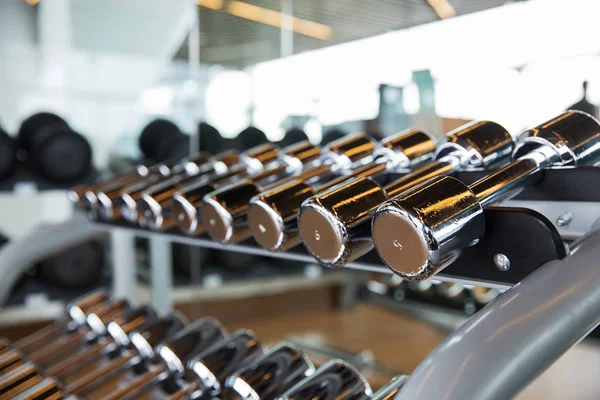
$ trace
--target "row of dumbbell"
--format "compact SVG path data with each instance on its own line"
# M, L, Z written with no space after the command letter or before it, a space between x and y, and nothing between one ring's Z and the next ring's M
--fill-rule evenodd
M0 398L5 399L146 399L193 399L208 398L261 400L266 399L315 400L386 399L401 389L406 377L397 377L374 395L367 381L354 367L340 360L333 360L316 369L304 353L289 343L281 343L267 350L252 331L240 330L230 334L215 318L203 318L193 323L176 314L159 318L151 307L130 308L125 301L113 300L99 290L67 306L67 317L31 335L13 343L3 340L0 351Z
M419 280L428 278L453 261L464 247L476 244L485 232L484 206L498 203L516 195L526 186L538 182L542 170L558 166L594 165L600 158L600 123L590 115L572 111L560 115L523 133L518 144L507 130L495 122L480 121L467 124L449 133L445 141L439 144L428 134L420 130L408 130L377 142L366 134L356 134L340 139L320 148L306 141L280 150L270 143L241 152L230 151L213 156L198 154L172 165L160 164L95 185L75 188L70 194L72 200L85 206L92 215L105 221L114 221L122 217L130 223L158 231L177 227L188 235L208 234L215 240L225 244L236 243L252 237L264 248L274 252L288 250L302 243L321 264L331 267L341 267L363 255L375 247L385 264L395 273L405 279ZM492 168L507 164L468 187L452 176L457 171L474 168ZM390 173L405 173L409 173L382 187L375 179Z

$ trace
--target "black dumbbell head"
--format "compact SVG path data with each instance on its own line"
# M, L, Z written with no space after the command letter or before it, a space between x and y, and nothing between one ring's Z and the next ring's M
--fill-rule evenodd
M66 126L59 126L55 125L44 128L34 137L35 153L32 153L32 159L38 172L47 178L57 182L71 182L84 177L90 173L92 166L92 150L90 144L83 136Z
M139 145L140 149L146 158L157 160L158 153L161 147L161 142L165 137L181 135L180 129L172 122L166 119L158 118L146 125L139 137Z
M198 129L200 136L199 151L205 151L210 153L215 154L219 152L221 147L221 142L223 138L220 133L216 128L209 124L205 122L200 122Z
M155 160L161 162L168 160L178 160L190 155L190 136L181 133L176 135L166 136L161 140L159 141L160 145L158 151L157 149Z
M255 146L268 142L268 139L263 131L253 126L249 126L240 132L238 138L242 145L243 149L248 149Z
M18 147L28 151L32 151L33 142L33 138L40 130L51 126L68 127L68 125L66 121L57 115L49 112L41 112L33 115L24 120L21 125L18 134Z
M0 179L9 176L14 170L16 162L16 148L14 140L0 127Z
M79 288L88 286L92 284L98 283L101 277L104 263L104 251L102 247L98 242L92 241L71 248L55 256L40 263L39 267L42 275L49 281L60 286L71 288Z
M283 148L296 143L308 140L307 134L301 129L296 128L292 128L286 132L284 138L278 143L281 148Z
M329 130L324 134L321 142L321 146L324 146L332 142L348 135L348 133L340 129L335 128L330 130Z

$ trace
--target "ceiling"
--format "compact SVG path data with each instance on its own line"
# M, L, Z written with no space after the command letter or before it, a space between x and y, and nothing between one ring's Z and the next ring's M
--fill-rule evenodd
M327 41L296 33L293 36L293 53L303 52L431 22L441 19L426 0L293 0L293 15L298 18L319 23L331 28L333 34ZM228 11L228 0L215 1L223 6L217 10L199 6L198 10L201 34L200 39L200 59L202 63L219 64L239 68L280 57L280 28L231 15ZM448 0L458 16L463 15L503 5L508 0ZM244 2L270 10L280 12L282 0L244 0ZM187 59L188 45L187 39L177 53L176 58Z

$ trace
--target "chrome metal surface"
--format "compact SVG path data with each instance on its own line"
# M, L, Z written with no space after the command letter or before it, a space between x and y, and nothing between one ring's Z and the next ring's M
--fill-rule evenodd
M386 164L387 170L392 170L398 168L408 168L425 162L433 158L437 143L434 137L427 132L416 129L409 129L384 138L380 146L375 150L374 155L375 159L383 160Z
M312 144L307 140L291 145L283 149L280 155L280 161L284 164L288 166L287 171L289 173L294 173L302 170L303 167L319 160L321 153L321 148Z
M447 142L441 144L436 154L436 162L418 169L383 188L372 180L368 178L353 179L337 187L319 194L305 201L300 210L298 217L298 223L302 239L309 250L322 265L339 268L363 255L374 247L368 233L370 221L378 207L392 195L426 181L432 177L451 174L460 168L480 166L488 166L510 155L514 145L513 137L501 125L488 121L481 121L465 125L450 133ZM316 231L324 232L326 236L324 241L317 237ZM332 246L324 246L323 243L332 243Z
M394 398L401 390L404 385L408 379L408 375L401 375L395 377L382 387L370 397L366 397L365 399L376 400L390 400Z
M298 230L297 215L301 208L302 202L315 195L354 177L366 177L375 176L391 169L406 168L425 161L432 157L435 146L435 140L428 134L419 130L408 130L386 138L374 152L375 161L368 164L355 168L341 176L332 176L323 183L323 178L314 185L305 177L296 177L269 190L264 191L250 200L248 212L248 222L252 235L263 247L272 251L285 251L301 243L301 238ZM331 171L323 171L324 175Z
M467 186L455 178L447 176L438 176L410 189L382 204L376 211L372 224L372 232L377 251L384 262L393 272L406 279L426 279L446 266L456 257L456 249L463 248L482 236L485 230L485 222L482 208L477 199Z
M199 380L206 393L212 396L216 396L220 394L224 380L236 370L243 367L264 353L264 348L254 333L248 330L239 330L197 355L188 363L187 368L190 372L187 376L188 379Z
M160 343L178 332L185 327L187 321L177 314L172 314L167 316L145 322L141 325L129 335L129 339L140 355L146 360L151 361L155 355L154 347Z
M86 323L86 314L95 308L108 303L111 299L108 293L104 290L97 290L88 294L69 302L65 308L70 317L76 325L80 326Z
M442 398L449 400L477 399L502 400L512 398L569 349L600 323L600 274L597 266L600 255L600 233L596 230L573 246L574 252L564 260L552 261L538 269L471 318L444 341L416 368L395 400L426 400Z
M266 165L277 160L280 155L280 151L278 147L271 143L266 143L254 147L245 151L241 154L240 163L248 168L250 174L262 171Z
M222 397L223 399L234 400L250 399L255 400L271 400L278 396L315 371L313 364L305 355L305 354L290 343L280 343L266 353L262 355L246 366L238 370L226 380Z
M111 301L96 308L90 311L86 316L87 325L91 328L91 332L96 336L107 334L107 329L106 327L108 323L125 314L130 311L130 305L128 301L123 299L120 299Z
M206 195L203 200L202 215L209 215L204 224L208 233L216 240L226 244L235 243L249 238L252 234L248 224L248 211L250 203L254 197L265 191L276 188L287 183L297 181L308 181L329 174L338 167L347 168L372 155L373 139L363 134L356 134L338 140L328 145L316 166L312 167L306 165L317 161L317 148L313 146L308 148L308 156L298 157L302 152L306 152L307 146L302 143L286 148L283 152L289 160L283 165L266 169L260 173L249 176L240 182L233 183ZM281 225L281 220L274 223Z
M447 141L439 145L436 155L436 159L440 159L446 156L452 155L460 159L461 166L483 167L487 167L500 160L505 157L510 156L514 148L514 140L510 133L503 127L499 124L489 121L473 121L452 131L447 134Z
M426 279L452 262L460 250L479 239L485 231L485 219L481 207L508 200L520 192L525 185L535 183L541 176L538 172L552 165L591 164L600 159L600 123L589 115L577 112L567 112L528 131L529 135L515 153L517 160L467 187L455 178L432 178L415 188L400 194L381 205L375 215L372 225L376 248L384 263L400 276L407 279Z
M510 259L505 255L501 253L497 253L499 254L495 254L493 259L496 266L499 270L504 271L508 271L510 268Z
M200 172L201 168L205 166L210 166L211 163L214 162L214 158L208 153L204 152L198 152L187 157L183 158L179 164L181 167L183 173L189 175L195 175Z
M174 227L176 222L173 214L172 205L172 196L179 191L186 185L203 179L203 175L193 175L191 176L186 174L177 176L151 186L144 190L139 200L136 204L138 219L140 225L155 230L166 230Z
M514 158L519 158L540 147L546 147L552 149L559 158L556 163L562 165L592 165L597 162L600 151L600 123L595 117L580 111L568 111L526 132L522 141L515 152Z
M372 211L387 199L386 193L381 186L371 179L359 178L353 178L344 184L336 186L305 201L302 205L298 215L298 224L300 235L308 251L324 266L339 268L365 254L372 249L373 245L368 235L362 236L356 233L361 227L368 226L372 216Z
M217 319L206 317L198 320L183 329L157 346L156 351L171 372L175 373L179 376L183 376L188 361L194 357L228 336L228 332Z
M322 152L322 163L326 163L335 165L337 169L344 170L348 170L358 162L366 163L370 161L377 146L377 142L369 135L362 133L355 133L336 140L328 144Z
M365 395L369 397L372 393L370 386L366 380L356 369L346 362L339 360L331 360L316 370L314 374L304 379L280 396L277 400L303 400L307 399L318 400L340 400L363 399Z
M248 175L249 170L245 167L235 167L220 175L208 181L200 180L194 182L181 188L181 190L174 193L173 198L173 213L177 222L178 228L184 233L194 236L199 235L205 232L201 210L202 200L205 195L212 192L236 179L240 179Z
M142 306L118 316L117 318L107 324L107 332L113 340L116 343L120 346L125 347L130 345L129 334L143 325L149 323L149 321L154 321L158 318L155 311L150 307L146 306Z

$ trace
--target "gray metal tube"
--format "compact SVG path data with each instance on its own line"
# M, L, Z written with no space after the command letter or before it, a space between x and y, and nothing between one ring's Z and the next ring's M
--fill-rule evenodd
M0 305L4 304L15 284L31 265L41 260L101 233L101 231L84 216L76 213L72 219L60 224L44 226L38 229L32 234L17 240L11 241L0 249Z
M500 400L512 398L590 331L600 323L600 230L589 234L578 243L575 252L564 260L549 262L537 270L470 319L434 350L415 370L395 400L443 399L448 400L481 399Z

